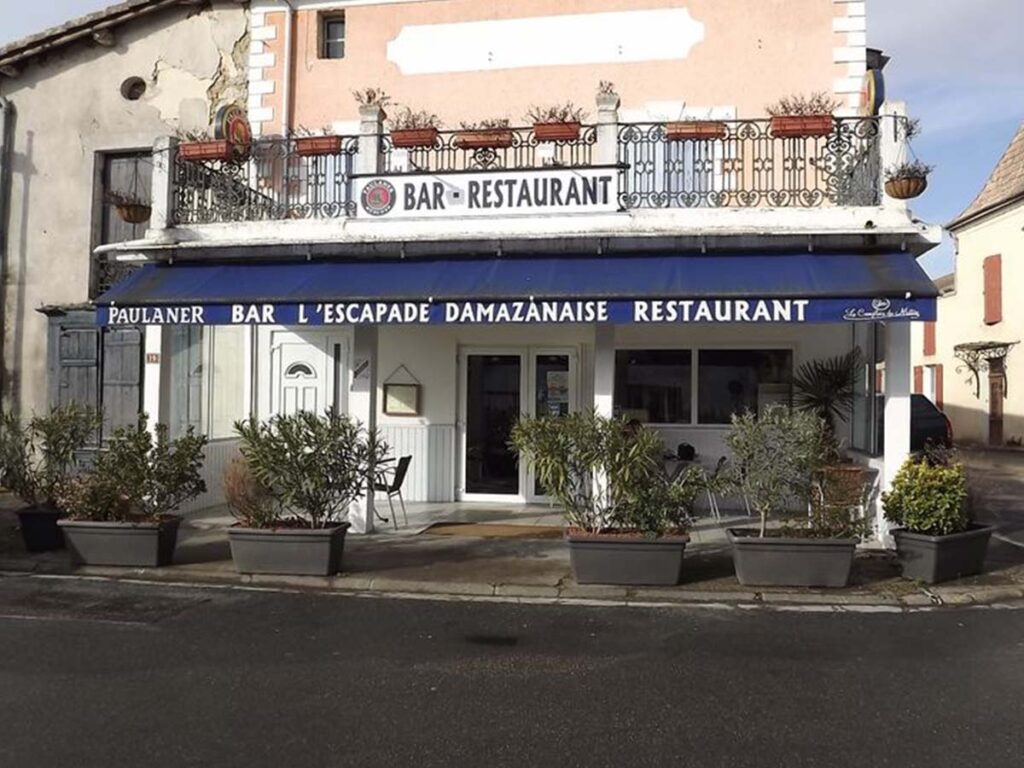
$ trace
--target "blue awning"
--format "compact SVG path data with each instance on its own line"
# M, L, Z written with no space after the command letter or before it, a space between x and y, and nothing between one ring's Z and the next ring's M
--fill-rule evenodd
M763 254L647 254L594 257L550 256L468 259L283 262L199 262L145 265L97 299L102 322L114 322L114 316L101 308L206 308L198 322L226 322L228 306L237 322L239 306L277 306L294 308L269 320L246 309L244 322L284 322L283 318L295 319L298 306L374 304L385 306L407 303L435 306L443 303L596 301L614 306L643 299L680 304L672 317L653 313L668 323L695 301L732 301L734 307L750 301L795 300L832 308L824 316L805 315L805 320L852 319L830 315L845 306L867 308L910 302L917 312L916 316L871 319L932 319L936 288L911 254L818 254L802 252ZM118 311L120 322L185 322L190 312L134 313L135 321ZM382 310L364 315L376 322L410 322L385 318L404 316Z

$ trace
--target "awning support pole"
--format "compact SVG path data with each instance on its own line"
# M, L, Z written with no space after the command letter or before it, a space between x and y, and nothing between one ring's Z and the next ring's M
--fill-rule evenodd
M350 369L351 380L348 400L349 408L349 415L358 420L369 431L377 429L377 369L378 327L369 325L354 325L353 351ZM372 533L374 529L374 503L372 478L364 498L352 506L348 519L354 533Z

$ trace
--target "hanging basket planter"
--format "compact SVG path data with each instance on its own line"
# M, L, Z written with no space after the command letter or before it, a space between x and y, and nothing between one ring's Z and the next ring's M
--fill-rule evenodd
M533 128L534 134L538 141L544 142L567 141L574 141L579 139L581 128L581 123L577 121L534 123Z
M395 148L405 149L420 148L430 148L435 146L438 139L439 133L437 128L428 128L402 129L392 130L390 135L392 144Z
M152 209L151 205L142 203L123 203L115 206L118 215L124 222L132 224L140 224L150 220L152 213Z
M927 177L907 177L887 180L885 183L885 191L888 196L895 199L904 200L915 198L921 195L927 189Z
M513 132L508 129L482 129L478 130L467 130L459 133L454 143L461 148L470 149L503 148L511 147L514 142Z
M682 122L670 122L666 127L666 138L670 141L699 140L720 140L726 137L727 132L725 123L720 121L684 121Z
M777 138L799 138L828 136L834 129L834 117L828 113L819 115L776 115L771 118L771 134Z
M180 143L178 147L178 155L183 160L195 162L212 161L230 161L235 155L235 147L226 139L189 142Z
M296 138L296 153L300 156L306 157L315 156L340 154L342 146L342 137L338 136L308 136Z

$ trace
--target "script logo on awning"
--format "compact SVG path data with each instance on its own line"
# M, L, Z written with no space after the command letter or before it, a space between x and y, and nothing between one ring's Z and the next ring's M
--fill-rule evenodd
M880 297L872 300L870 309L866 307L851 307L844 310L843 319L849 321L901 320L916 320L921 318L921 312L916 308L909 306L901 306L897 309L893 309L892 299Z

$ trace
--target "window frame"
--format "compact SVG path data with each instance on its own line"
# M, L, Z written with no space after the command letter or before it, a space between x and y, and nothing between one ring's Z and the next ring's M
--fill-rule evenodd
M791 356L791 364L794 373L802 359L801 354L802 345L798 340L784 339L777 341L751 342L734 342L720 341L682 346L670 343L650 343L634 342L626 344L616 344L614 352L651 350L689 351L691 355L691 386L690 422L645 422L645 426L660 429L674 429L723 430L728 429L729 424L699 423L699 355L702 350L709 351L725 350L738 351L767 351L771 350L788 351ZM615 399L613 391L613 404Z
M345 59L347 54L348 20L344 10L321 11L318 15L318 59L326 61L336 61ZM340 23L342 27L342 35L340 39L329 39L328 32L332 24ZM328 56L330 44L341 44L341 56Z

